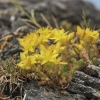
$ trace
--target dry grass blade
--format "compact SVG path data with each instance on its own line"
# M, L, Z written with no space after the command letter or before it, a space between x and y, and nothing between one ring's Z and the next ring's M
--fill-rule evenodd
M12 99L13 100L17 99L15 100L22 100L23 90L23 84L26 80L27 82L27 79L31 80L35 78L33 77L35 77L33 72L31 72L27 73L27 72L20 69L18 70L16 70L17 66L15 63L14 59L13 58L9 58L7 61L6 63L6 61L2 61L0 67L0 93L3 94L5 90L6 87L7 89L7 86L9 86L9 90L6 91L10 91L10 93L9 97L6 98L7 97L3 98L0 96L0 100L7 100L11 100L11 99L11 97L15 91L17 91L19 88L20 98L19 96L17 97L16 95L15 99ZM8 83L9 85L7 85ZM9 98L10 98L10 99L7 99Z
M37 28L35 24L31 20L28 20L28 19L21 19L27 25L30 27L34 29L36 29ZM33 25L30 24L33 24ZM33 25L34 25L34 26Z
M52 28L51 24L49 23L45 16L41 13L40 16L41 14L41 16L48 26Z
M14 0L14 4L19 10L25 14L36 27L41 28L41 26L36 20L34 14L34 10L31 10L31 14L27 13L28 12L24 10L26 9L22 9L24 8L15 0Z
M52 14L51 16L57 29L59 29L59 26L56 19Z
M13 93L14 92L15 92L18 87L20 90L21 96L22 94L22 92L23 82L18 80L20 76L21 75L19 70L13 70L17 68L17 67L14 62L15 61L11 61L10 62L11 58L8 63L3 62L2 60L2 63L1 61L2 65L0 65L0 93L3 94L5 90L6 86L9 90L6 91L10 91L11 94L9 95L10 97ZM11 98L9 97L5 98L7 97L3 98L0 96L0 100L11 100L7 98ZM6 67L3 66L7 65L6 66ZM8 66L8 70L7 68ZM9 85L7 85L8 83ZM7 87L9 86L9 88Z
M5 97L5 95L0 94L1 96L0 95L0 100L10 100L10 97Z

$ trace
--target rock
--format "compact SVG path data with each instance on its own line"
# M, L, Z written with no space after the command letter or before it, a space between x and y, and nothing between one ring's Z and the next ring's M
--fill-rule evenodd
M67 89L68 91L76 94L80 94L85 96L86 98L90 100L92 98L96 98L100 99L100 90L99 92L89 86L84 86L86 85L79 84L72 82L71 82L68 87Z
M33 8L34 9L36 18L39 23L43 25L45 25L45 23L42 19L40 15L41 12L51 24L52 25L54 26L54 22L52 21L51 14L53 14L57 20L58 24L60 25L61 22L65 20L73 24L80 24L81 21L82 23L82 16L83 8L86 14L86 18L91 20L91 23L92 29L95 24L96 26L96 28L99 29L100 27L100 18L99 20L100 15L100 11L96 10L96 9L91 3L85 2L81 0L38 0L37 2L34 0L33 1L29 0L30 1L25 1L23 5L21 5L25 7L24 8L28 11L26 12L30 12ZM26 6L29 4L31 6ZM31 4L28 3L31 2ZM96 15L98 16L95 16Z
M100 67L98 67L99 65L98 66L92 65L87 65L89 66L85 67L82 69L81 70L85 73L91 76L95 77L99 77L100 79Z
M71 83L69 84L68 91L75 93L81 94L85 96L87 98L99 98L100 100L100 78L93 77L88 75L83 72L79 71L76 71L74 75L74 77Z
M38 86L36 82L35 81L31 81L31 82L26 84L24 87L25 93L24 91L24 96L25 100L85 100L87 99L83 96L78 94L70 94L68 93L64 95L60 94L56 91L55 91L52 89L46 86L42 87L43 86Z
M91 100L89 99L94 100L99 100L100 98L100 78L96 77L93 77L88 75L83 72L79 71L76 71L73 78L72 83L71 81L67 89L67 91L68 93L64 95L61 94L56 94L58 93L53 90L52 92L52 89L50 89L47 87L38 86L35 82L34 84L34 81L27 84L26 85L25 87L28 87L26 88L25 89L26 99L24 100L32 100L33 97L36 98L42 98L42 96L44 100L45 97L49 99L46 100L52 100L49 98L45 96L48 94L51 98L52 96L52 99L57 100L65 100L66 97L67 99L68 100ZM38 92L36 91L40 91L39 94L38 96ZM34 94L36 96L33 96ZM44 93L48 93L46 94ZM60 95L60 98L59 96ZM59 98L56 98L57 97Z
M7 40L8 41L4 40L0 42L2 42L1 45L4 45L2 44L6 42L5 46L4 46L0 52L0 57L2 60L8 58L9 56L13 56L13 55L18 53L22 51L20 46L19 45L17 38L13 35L13 37L12 38Z
M76 71L74 75L73 82L84 85L89 86L96 89L100 90L100 78L93 77L88 75L83 72L79 71Z
M98 60L98 65L100 68L100 57Z

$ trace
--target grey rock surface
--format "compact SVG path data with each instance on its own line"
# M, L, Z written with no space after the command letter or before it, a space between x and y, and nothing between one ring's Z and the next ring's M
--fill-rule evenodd
M94 6L90 3L85 3L84 1L80 0L36 0L38 1L34 0L25 1L27 0L25 0L24 4L23 5L25 9L29 12L33 9L34 9L36 18L38 22L42 24L43 25L45 25L45 23L41 18L40 14L41 12L54 27L54 24L52 20L51 15L54 15L57 20L58 23L60 24L63 20L67 20L67 21L72 23L73 24L80 24L80 23L82 20L82 14L83 10L85 11L87 19L90 19L91 21L91 26L93 27L95 24L97 29L100 28L100 18L99 20L100 15L100 11L96 10ZM31 2L32 5L28 4ZM29 5L31 6L26 6ZM95 16L96 15L98 16Z
M26 87L24 88L25 90L24 94L25 98L25 100L86 100L85 96L84 96L80 94L72 94L67 92L66 94L60 94L59 92L52 90L54 89L49 88L46 86L42 87L38 85L37 84L35 81L31 81L31 82L27 84L23 87Z
M83 72L79 71L77 71L76 70L75 75L73 79L74 82L80 84L89 86L96 89L100 90L100 78L94 77L88 75Z
M100 99L100 78L93 77L88 75L83 72L79 71L77 71L76 70L75 75L73 79L68 88L68 90L74 93L77 93L82 94L86 97L92 99L90 98L95 98L95 97L99 99Z
M35 100L33 94L34 95L36 96L35 98L41 98L40 100L66 100L66 99L69 100L100 100L100 78L98 77L94 77L87 74L89 73L85 74L84 72L80 71L76 71L72 80L69 84L67 89L66 92L68 93L64 94L61 94L58 92L52 89L45 86L41 87L43 86L38 86L36 82L33 81L25 85L25 89L24 87L25 91L24 94L26 94L26 99L24 100L32 100L32 97ZM96 69L100 68L99 67L93 65L92 64L92 68L94 66L95 69ZM91 69L93 70L94 70L94 69Z

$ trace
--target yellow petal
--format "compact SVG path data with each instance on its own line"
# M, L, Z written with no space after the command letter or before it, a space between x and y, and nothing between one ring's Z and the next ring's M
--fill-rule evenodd
M31 70L31 68L32 67L28 66L27 65L26 70Z

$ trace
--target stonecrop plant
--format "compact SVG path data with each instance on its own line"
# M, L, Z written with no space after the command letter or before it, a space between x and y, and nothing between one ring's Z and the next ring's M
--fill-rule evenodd
M38 82L43 85L44 84L52 85L53 86L57 86L61 88L65 88L71 80L73 76L75 71L87 66L89 64L97 64L97 59L99 54L96 45L96 43L99 37L99 35L98 31L92 30L88 28L84 29L83 29L79 26L77 26L77 31L75 32L69 33L71 32L65 32L64 29L59 29L47 27L45 28L41 28L30 33L23 37L18 39L21 46L22 46L23 50L24 51L20 53L20 62L17 64L19 68L26 71L30 71L34 72L35 76L36 79L40 81Z

